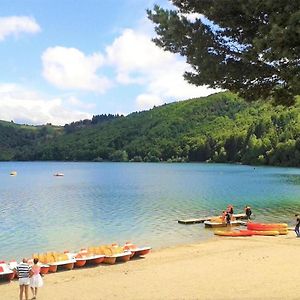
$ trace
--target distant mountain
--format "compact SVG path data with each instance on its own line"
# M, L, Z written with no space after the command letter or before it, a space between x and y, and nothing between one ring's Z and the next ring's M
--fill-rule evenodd
M294 107L273 106L261 102L247 103L230 92L224 92L205 97L168 104L146 111L133 113L127 116L104 115L96 116L91 120L85 120L71 123L62 127L55 127L50 125L40 126L24 126L6 122L0 122L0 160L53 160L76 161L149 161L153 162L162 161L182 162L197 161L226 162L238 162L248 164L257 164L295 166L300 166L300 102L299 98Z

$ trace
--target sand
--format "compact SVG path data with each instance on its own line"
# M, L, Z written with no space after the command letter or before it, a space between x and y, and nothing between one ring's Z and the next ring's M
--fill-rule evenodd
M50 300L135 299L249 299L300 299L300 262L298 258L300 251L300 238L296 238L294 233L290 232L288 236L266 237L241 237L237 238L215 237L208 241L197 244L187 245L155 251L143 258L113 265L101 265L94 267L77 269L46 275L44 278L45 286L39 290L37 299ZM18 282L14 281L8 284L0 284L0 299L18 299Z

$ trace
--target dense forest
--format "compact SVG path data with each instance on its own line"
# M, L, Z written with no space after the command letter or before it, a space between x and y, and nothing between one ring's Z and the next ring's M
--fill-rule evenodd
M161 161L174 162L235 162L247 164L255 164L289 166L300 166L300 99L296 98L296 104L290 107L280 106L273 106L269 103L256 102L250 103L229 92L215 94L204 98L198 98L164 105L147 111L133 113L125 117L117 115L104 115L94 116L92 120L84 120L65 125L60 127L49 124L42 126L17 125L11 122L0 121L0 160L52 160L75 161L112 161L157 162Z

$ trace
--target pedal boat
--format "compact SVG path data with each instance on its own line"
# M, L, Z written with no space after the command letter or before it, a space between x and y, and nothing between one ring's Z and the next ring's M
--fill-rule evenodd
M132 251L124 251L124 248L120 246L115 243L114 243L110 245L101 245L97 247L92 247L88 248L89 251L93 253L102 254L105 256L103 260L103 263L108 264L114 264L117 262L125 262L129 261L132 255Z
M58 177L63 177L65 175L62 173L56 173L52 175Z
M131 251L132 253L132 257L135 257L144 256L150 252L152 248L148 246L145 246L139 247L135 245L130 242L126 242L124 246L124 250Z
M70 259L62 261L55 261L57 262L48 263L49 265L49 271L50 273L54 273L59 269L72 270L74 267L75 262L76 264L76 259L72 258L70 258Z
M125 262L129 261L132 256L132 252L130 251L124 251L123 253L119 253L110 255L105 255L104 261L102 261L106 264L115 264L117 262Z
M45 269L49 266L48 272L50 273L54 273L59 269L72 270L74 267L75 262L76 264L76 259L72 257L69 253L59 253L51 252L47 254L37 255L33 255L33 257L35 257L39 258L39 262L43 265L44 265Z
M103 262L105 255L101 254L93 254L89 253L86 249L82 249L77 253L70 253L71 257L73 257L76 261L74 266L78 268L81 267L82 267L87 264L90 264L97 265Z
M12 270L8 264L3 261L0 261L0 278L5 280L6 281L10 281L15 278L16 273Z

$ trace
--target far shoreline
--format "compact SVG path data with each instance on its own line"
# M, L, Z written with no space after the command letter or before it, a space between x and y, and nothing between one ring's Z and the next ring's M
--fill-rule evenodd
M252 168L267 167L273 168L277 168L300 169L299 166L280 165L254 164L252 165L248 164L244 164L241 162L220 162L208 161L210 162L204 161L160 161L156 162L148 161L115 161L105 160L99 161L89 160L91 161L85 160L80 160L76 161L72 160L32 160L4 160L0 162L1 163L99 163L99 164L103 163L107 163L134 164L166 164L170 165L175 164L192 164L215 165L231 165L243 166Z

